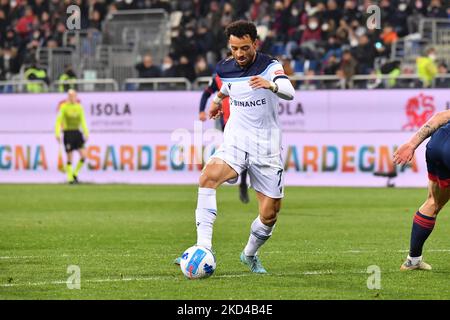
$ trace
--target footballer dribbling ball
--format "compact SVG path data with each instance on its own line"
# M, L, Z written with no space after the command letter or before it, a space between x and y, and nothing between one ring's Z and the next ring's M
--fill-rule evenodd
M206 278L210 276L214 273L216 266L216 260L214 254L208 249L204 247L200 246L193 246L185 250L181 258L180 267L183 273L187 278L192 279L197 279Z

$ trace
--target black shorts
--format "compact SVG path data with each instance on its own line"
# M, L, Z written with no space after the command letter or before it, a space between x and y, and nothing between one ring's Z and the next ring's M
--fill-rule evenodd
M84 146L85 141L84 140L82 133L78 130L67 130L69 131L64 131L64 136L63 140L65 149L66 152L70 152L75 150L82 149Z
M450 132L445 129L441 128L436 131L432 136L427 145L426 150L426 160L429 180L433 181L439 184L439 188L445 188L450 187Z

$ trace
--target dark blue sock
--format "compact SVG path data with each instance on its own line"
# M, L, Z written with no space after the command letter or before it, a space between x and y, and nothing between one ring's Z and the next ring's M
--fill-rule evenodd
M409 256L412 257L418 257L422 255L422 249L425 242L431 233L434 227L435 223L435 218L423 215L418 211L414 216L413 224L412 228L410 245L410 249Z

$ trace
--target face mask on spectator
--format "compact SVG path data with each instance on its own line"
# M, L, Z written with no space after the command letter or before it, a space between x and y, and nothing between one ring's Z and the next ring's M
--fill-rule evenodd
M168 63L164 63L163 65L162 63L162 70L166 70L170 68L171 66L172 65Z
M402 12L406 10L407 8L407 4L403 3L400 3L398 7L399 11L403 11Z
M314 21L308 23L308 27L312 30L314 30L318 27L318 23Z
M356 36L359 37L365 34L366 32L364 28L358 28L355 32Z
M296 8L293 8L291 11L291 15L295 17L298 16L299 12Z
M429 58L433 61L437 60L436 59L436 54L432 53L433 54L429 54Z

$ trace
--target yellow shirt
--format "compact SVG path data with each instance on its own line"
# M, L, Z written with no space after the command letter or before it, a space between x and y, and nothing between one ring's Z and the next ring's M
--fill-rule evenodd
M64 131L69 130L79 130L81 125L85 137L89 135L84 110L81 104L77 103L71 103L67 101L61 104L60 107L55 126L55 134L58 138L60 136L61 126Z
M425 86L428 87L430 86L438 71L437 67L435 63L431 58L427 57L420 57L416 59L417 71L419 77L424 83Z

